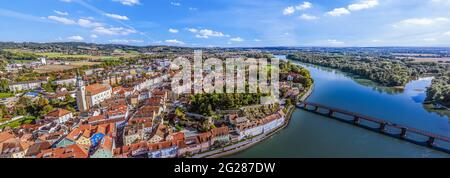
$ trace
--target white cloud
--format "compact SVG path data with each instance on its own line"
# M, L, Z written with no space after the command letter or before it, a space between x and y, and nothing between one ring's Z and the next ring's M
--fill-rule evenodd
M192 11L196 11L197 9L198 8L191 7L187 8Z
M79 25L86 28L91 28L98 27L102 26L102 24L97 22L94 22L90 20L86 19L79 19L78 21L78 25Z
M198 30L194 28L190 28L186 30L190 31L188 32L197 33L198 31Z
M439 17L435 18L413 18L404 20L394 25L394 27L405 26L426 26L439 24L446 23L450 21L450 19L443 17Z
M178 29L174 29L170 28L168 31L171 33L178 33L180 31Z
M363 0L365 1L361 1L357 3L351 4L348 6L348 9L352 11L356 11L366 9L372 8L378 6L379 4L378 0Z
M304 10L312 8L312 3L308 2L303 2L303 3L296 6L292 6L286 7L283 11L283 15L290 15L294 13L295 13L296 10Z
M105 16L118 20L128 20L130 19L126 16L118 15L119 14L114 14L106 13Z
M290 7L286 7L283 11L283 15L290 15L294 13L295 12L295 8L292 6L288 6Z
M140 4L140 0L114 0L112 1L119 2L124 5L129 6L139 5Z
M145 40L130 39L112 39L114 40L109 40L110 43L121 44L136 43L143 43L144 41Z
M91 34L90 37L94 39L98 38L98 36L94 34Z
M434 42L438 40L435 38L426 38L424 39L423 40L423 41L428 42Z
M229 35L226 35L221 32L215 31L208 29L199 29L191 28L187 30L193 33L195 33L197 38L202 38L206 39L212 37L229 37Z
M185 43L181 41L174 39L168 39L170 40L165 40L165 44L166 43L177 45L184 45Z
M335 16L338 16L347 15L351 13L350 11L345 8L336 8L332 11L330 11L326 13L328 15L337 17Z
M135 33L137 33L138 32L132 29L129 29L121 27L114 27L108 28L101 26L99 27L97 27L92 31L97 34L110 35L127 35Z
M50 16L46 17L50 20L52 20L63 24L70 25L76 24L76 22L75 21L64 17L52 16Z
M64 12L56 10L54 10L54 14L55 13L62 16L67 16L70 14L68 12Z
M181 3L177 2L171 2L171 5L176 6L181 6Z
M340 45L344 44L344 42L333 39L331 39L327 40L328 43L334 45Z
M234 37L236 38L231 38L230 41L237 42L242 42L245 40L240 37Z
M311 15L307 14L303 14L299 17L304 20L314 20L318 19L318 17Z
M69 3L73 1L71 0L61 0L59 1Z
M440 6L450 6L450 0L430 0L430 1L433 5Z
M442 35L449 36L450 36L450 31L446 32Z
M254 39L253 41L257 42L261 42L261 40L259 39Z
M302 4L295 6L295 9L298 10L304 10L312 8L312 3L308 2L303 2Z
M85 39L83 37L79 36L71 36L67 38L68 40L73 41L82 41Z

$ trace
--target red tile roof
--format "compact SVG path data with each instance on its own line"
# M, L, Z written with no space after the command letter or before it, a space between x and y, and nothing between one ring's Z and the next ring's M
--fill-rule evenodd
M58 118L66 115L71 113L70 111L63 109L57 109L51 112L46 115L47 117L51 117Z
M57 148L45 150L38 154L37 157L38 158L88 158L88 150L76 144L72 145L71 145L65 148Z
M102 84L92 84L94 85L90 85L86 87L86 92L91 95L95 95L105 91L111 89L111 86Z

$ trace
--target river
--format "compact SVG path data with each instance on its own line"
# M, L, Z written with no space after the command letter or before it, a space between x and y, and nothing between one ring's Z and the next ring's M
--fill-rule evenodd
M230 156L232 158L330 158L373 157L377 158L390 157L409 157L414 158L443 157L450 158L449 154L441 152L386 136L308 112L298 109L293 114L290 124L283 130L266 140L246 150ZM426 110L422 103L425 98L425 88L430 85L432 78L424 78L408 83L402 92L394 89L380 86L373 82L335 70L318 66L294 62L308 69L315 81L315 88L308 101L322 104L380 118L411 127L450 137L450 121L448 116L442 115ZM285 56L276 56L284 60Z

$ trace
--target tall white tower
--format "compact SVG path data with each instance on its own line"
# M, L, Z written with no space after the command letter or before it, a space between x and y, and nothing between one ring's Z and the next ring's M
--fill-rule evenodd
M47 65L46 58L45 57L41 57L40 60L42 65Z
M76 99L78 108L80 112L84 112L88 110L87 106L86 97L86 93L84 81L82 79L80 75L78 76L77 77L77 86Z

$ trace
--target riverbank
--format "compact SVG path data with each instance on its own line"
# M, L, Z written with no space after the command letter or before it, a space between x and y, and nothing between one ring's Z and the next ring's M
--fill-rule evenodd
M285 118L286 116L285 121L283 125L269 133L260 135L250 139L245 140L221 149L217 149L206 153L202 153L201 155L193 156L196 158L218 158L227 156L235 154L250 148L263 141L271 137L288 126L292 118L293 111L294 111L296 107L294 106L290 106L287 112ZM312 93L314 89L314 84L300 97L299 101L303 101L307 99Z

